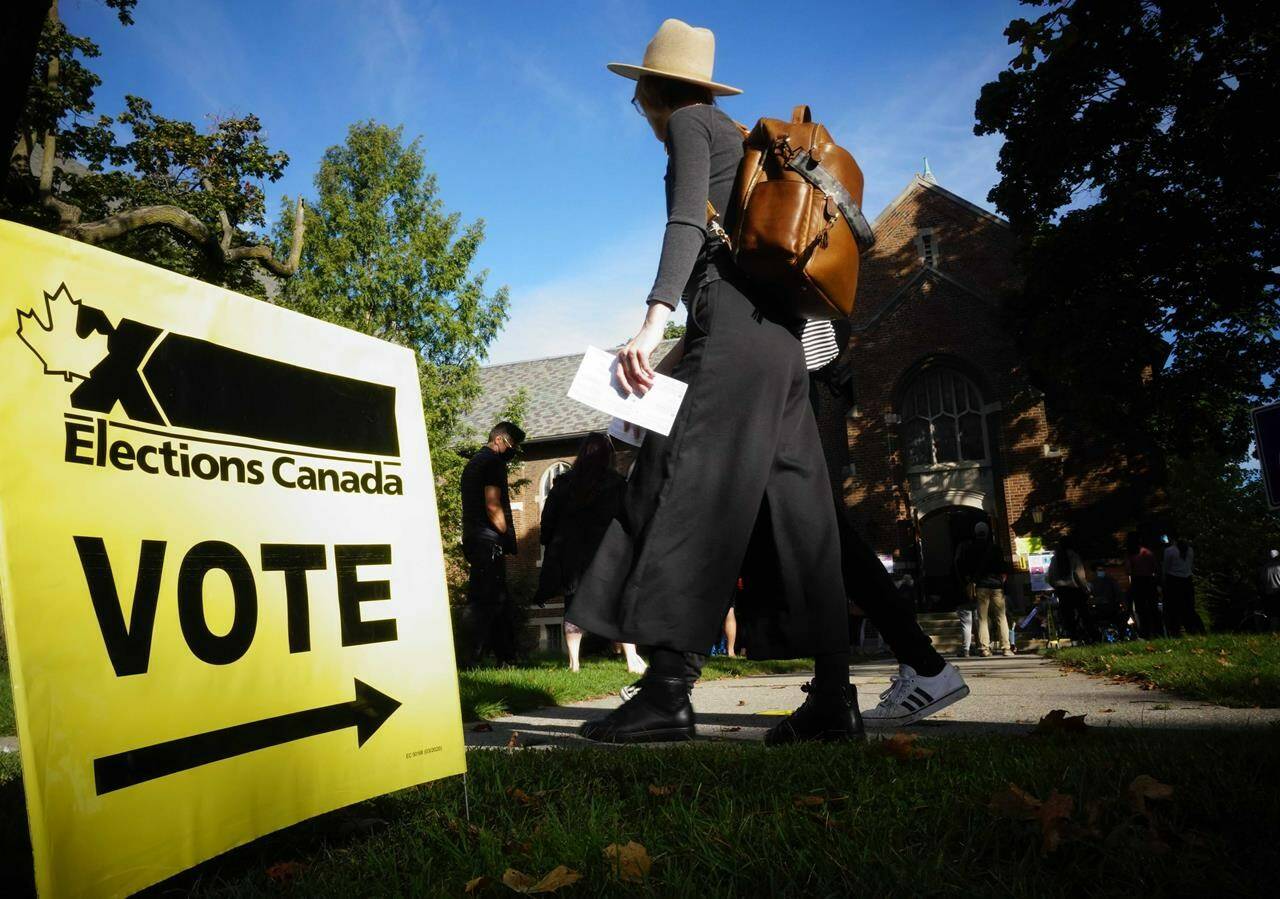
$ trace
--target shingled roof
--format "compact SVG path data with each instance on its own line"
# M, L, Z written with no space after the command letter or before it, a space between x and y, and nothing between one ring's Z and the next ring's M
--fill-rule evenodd
M499 413L517 391L524 387L528 398L523 424L529 442L569 438L607 429L611 417L567 397L567 393L583 357L582 353L530 360L483 367L479 372L481 394L463 421L478 435L484 435L497 420ZM665 356L677 341L673 339L660 342L652 357L655 364Z

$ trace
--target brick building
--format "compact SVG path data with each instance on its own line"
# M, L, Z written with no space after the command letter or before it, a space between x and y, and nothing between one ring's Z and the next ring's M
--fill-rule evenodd
M915 177L873 222L877 243L863 259L857 310L836 327L857 395L852 409L840 408L832 395L824 393L818 426L836 433L832 471L842 472L846 512L882 557L892 557L896 573L912 573L923 605L946 608L959 598L951 572L956 544L984 520L1016 565L1019 538L1042 538L1047 546L1063 531L1092 532L1093 557L1117 557L1119 535L1140 517L1134 496L1116 486L1131 479L1130 463L1106 453L1069 451L1061 445L1044 400L1023 371L1029 348L1017 346L1002 327L1001 298L1018 284L1014 239L1005 221L940 186L930 174ZM524 485L513 498L520 551L514 565L517 579L537 576L539 508L557 472L568 466L584 433L606 427L608 418L565 398L580 355L488 367L481 372L485 396L468 419L481 431L512 394L523 386L529 397ZM1026 589L1026 572L1010 582L1015 597Z

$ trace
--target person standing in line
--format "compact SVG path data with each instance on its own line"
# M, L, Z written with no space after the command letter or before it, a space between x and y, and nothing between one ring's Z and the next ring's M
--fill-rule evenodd
M1262 600L1262 608L1270 620L1270 625L1273 630L1280 627L1280 550L1270 549L1267 555L1267 559L1261 569L1259 588Z
M1057 595L1062 619L1069 627L1073 642L1096 643L1101 639L1088 604L1089 588L1087 572L1081 557L1074 547L1070 537L1063 537L1056 548L1047 575L1047 580Z
M845 592L874 626L899 662L899 670L875 707L861 714L866 727L901 727L923 719L966 697L971 692L957 669L939 655L915 619L911 605L903 603L892 577L870 545L864 541L849 521L839 489L843 473L828 470L840 542L840 559ZM846 372L838 367L839 348L831 321L809 321L801 336L810 379L810 402L816 418L820 409L820 393L825 390L837 395L846 409L854 401ZM844 429L838 432L820 431L826 460L844 456Z
M1187 634L1203 634L1205 629L1195 607L1195 595L1193 582L1194 566L1194 551L1187 538L1178 537L1165 549L1163 560L1164 595L1165 611L1170 636L1178 636L1185 630Z
M1141 540L1137 531L1127 534L1126 544L1130 582L1130 599L1137 619L1139 635L1146 640L1162 635L1163 627L1159 606L1158 563L1154 553Z
M517 655L514 608L507 588L505 557L517 552L509 495L507 464L515 455L526 434L517 425L503 420L491 429L486 445L474 454L463 470L460 487L463 516L463 551L470 568L468 592L468 620L473 644L471 665L479 665L487 651L493 651L498 665L514 663Z
M626 393L645 394L657 376L650 360L671 314L682 299L689 311L686 335L661 366L688 387L669 435L648 433L630 476L624 514L611 525L575 596L574 622L589 631L651 647L650 666L636 694L605 716L585 723L580 733L589 740L614 743L691 739L695 731L689 684L699 676L702 659L719 634L738 576L745 581L735 611L754 657L815 656L815 673L803 705L767 733L765 744L862 739L864 734L849 670L850 648L840 567L838 532L817 428L807 398L808 383L797 322L782 319L708 237L706 205L725 210L744 150L742 134L714 99L741 91L713 81L714 37L710 31L668 18L648 46L643 65L610 64L611 71L637 81L632 101L668 154L666 183L667 223L657 273L643 324L619 355L618 380Z
M971 589L976 608L977 630L979 654L984 657L992 656L993 644L990 634L990 624L994 620L997 637L993 648L1008 657L1015 654L1010 641L1004 591L1008 568L999 548L991 538L989 524L979 521L974 528L974 538L959 545L956 556L956 569L967 589Z
M590 433L582 440L572 468L557 478L545 501L540 524L540 541L545 550L534 601L542 605L550 598L562 596L564 600L564 631L571 672L580 671L580 650L583 633L571 620L573 599L583 572L590 563L609 524L622 510L626 481L614 468L615 454L613 444L605 433ZM623 644L629 671L643 675L645 664L632 644Z
M731 605L727 611L723 625L723 629L725 640L726 654L728 658L733 658L737 657L737 627L736 616L734 606Z

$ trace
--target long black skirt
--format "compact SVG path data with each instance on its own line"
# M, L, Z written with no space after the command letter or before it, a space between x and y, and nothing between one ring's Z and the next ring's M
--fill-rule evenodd
M629 478L624 513L612 522L576 593L571 619L583 629L616 640L689 652L707 652L719 636L724 617L734 598L739 629L751 658L777 658L845 651L849 645L846 604L841 575L837 527L826 466L808 396L809 385L801 345L794 332L764 316L734 283L719 279L697 291L689 315L684 354L672 375L689 386L669 437L649 433Z

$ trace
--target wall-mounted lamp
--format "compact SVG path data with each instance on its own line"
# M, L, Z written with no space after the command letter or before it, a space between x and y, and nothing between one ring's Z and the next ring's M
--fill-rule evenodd
M1031 511L1033 522L1038 525L1043 524L1045 511L1043 506L1032 506Z

